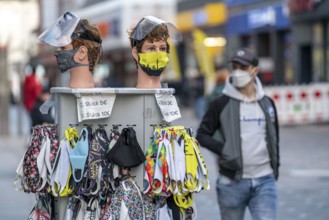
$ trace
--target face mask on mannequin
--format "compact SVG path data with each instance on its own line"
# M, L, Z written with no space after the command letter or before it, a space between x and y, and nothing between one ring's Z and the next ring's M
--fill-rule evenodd
M74 57L79 48L78 46L77 48L76 48L69 50L65 50L55 51L55 54L54 54L57 60L58 67L61 73L63 73L72 68L80 66L90 66L87 64L82 64L75 62Z
M241 88L247 85L252 79L253 78L249 72L239 69L234 69L231 74L232 80L233 85L237 87L237 88Z
M169 61L169 58L168 53L164 52L151 52L147 53L138 53L139 57L139 62L138 62L144 72L148 74L150 76L160 76L166 67Z

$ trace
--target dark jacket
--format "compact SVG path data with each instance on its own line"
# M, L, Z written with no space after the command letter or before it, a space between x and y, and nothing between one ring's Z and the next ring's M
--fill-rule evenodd
M49 109L49 113L45 114L43 114L40 112L40 108L43 103L42 101L38 99L35 104L30 113L32 121L32 126L39 125L41 125L45 123L53 124L54 123L54 119L51 115L50 111Z
M243 172L241 143L240 136L240 119L239 115L240 109L240 100L232 98L224 94L210 103L208 110L202 121L198 130L196 139L199 141L200 145L219 155L219 161L220 173L235 180L241 180ZM270 158L270 164L277 179L278 177L278 169L280 164L279 159L279 136L277 115L274 103L269 97L264 96L259 100L257 101L261 107L265 115L266 121L266 133L267 147ZM223 140L216 140L212 137L216 130L219 130L223 137ZM271 115L269 110L270 108L274 110Z

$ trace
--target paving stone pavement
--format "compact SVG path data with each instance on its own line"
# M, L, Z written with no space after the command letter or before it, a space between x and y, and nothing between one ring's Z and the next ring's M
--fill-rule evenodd
M320 126L312 125L310 126L286 127L281 128L281 160L280 177L277 184L278 188L278 220L297 220L301 219L322 220L329 220L329 162L328 158L329 154L329 143L327 138L329 134L329 125L322 125ZM207 216L207 219L220 219L218 208L210 204L216 202L215 195L214 186L209 195L204 194L196 199L200 203L199 208L202 207L202 216ZM205 156L209 165L210 160L207 154ZM210 173L214 174L214 169L210 167ZM251 219L247 212L246 219ZM210 181L214 182L213 177Z
M289 126L280 127L281 164L279 181L277 182L278 190L278 220L329 220L329 143L328 139L329 135L329 123L324 124ZM216 220L220 220L219 211L215 188L215 184L217 177L216 157L206 149L201 148L204 157L209 170L209 177L212 188L208 191L203 191L195 196L198 212L198 219ZM183 117L185 113L187 119L194 118L193 120L182 120L181 123L185 125L190 126L196 131L200 122L195 118L192 111L184 111ZM246 211L245 220L252 220L248 211Z
M17 167L24 152L24 143L26 143L25 138L14 136L16 137L0 137L0 152L1 150L0 159L0 199L0 220L18 220L27 219L29 213L35 201L33 194L25 194L24 192L16 191L12 185L14 181L15 177L15 171Z

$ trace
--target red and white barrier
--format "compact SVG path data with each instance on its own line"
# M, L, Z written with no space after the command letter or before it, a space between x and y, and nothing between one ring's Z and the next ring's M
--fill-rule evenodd
M311 107L312 113L312 121L314 122L318 122L329 121L329 109L328 111L329 105L329 86L328 86L324 84L316 84L318 85L312 87L311 95L312 95L311 103L312 109Z
M273 99L276 105L280 125L301 124L323 122L329 121L329 83L320 83L318 84L303 85L281 86L276 86L264 87L265 93Z

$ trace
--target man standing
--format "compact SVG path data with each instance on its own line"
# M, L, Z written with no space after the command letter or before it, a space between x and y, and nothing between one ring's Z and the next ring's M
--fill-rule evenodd
M210 150L218 155L219 175L216 186L218 199L222 220L243 220L245 211L248 206L253 220L272 220L276 219L277 202L277 192L276 181L278 177L279 159L279 136L277 116L275 106L272 100L265 95L260 80L256 77L259 72L258 59L254 52L247 48L241 48L234 53L230 60L233 70L230 75L226 80L225 87L222 95L211 102L207 111L203 118L197 133L197 139L200 143L200 145ZM218 129L224 138L219 141L214 139L213 135Z

